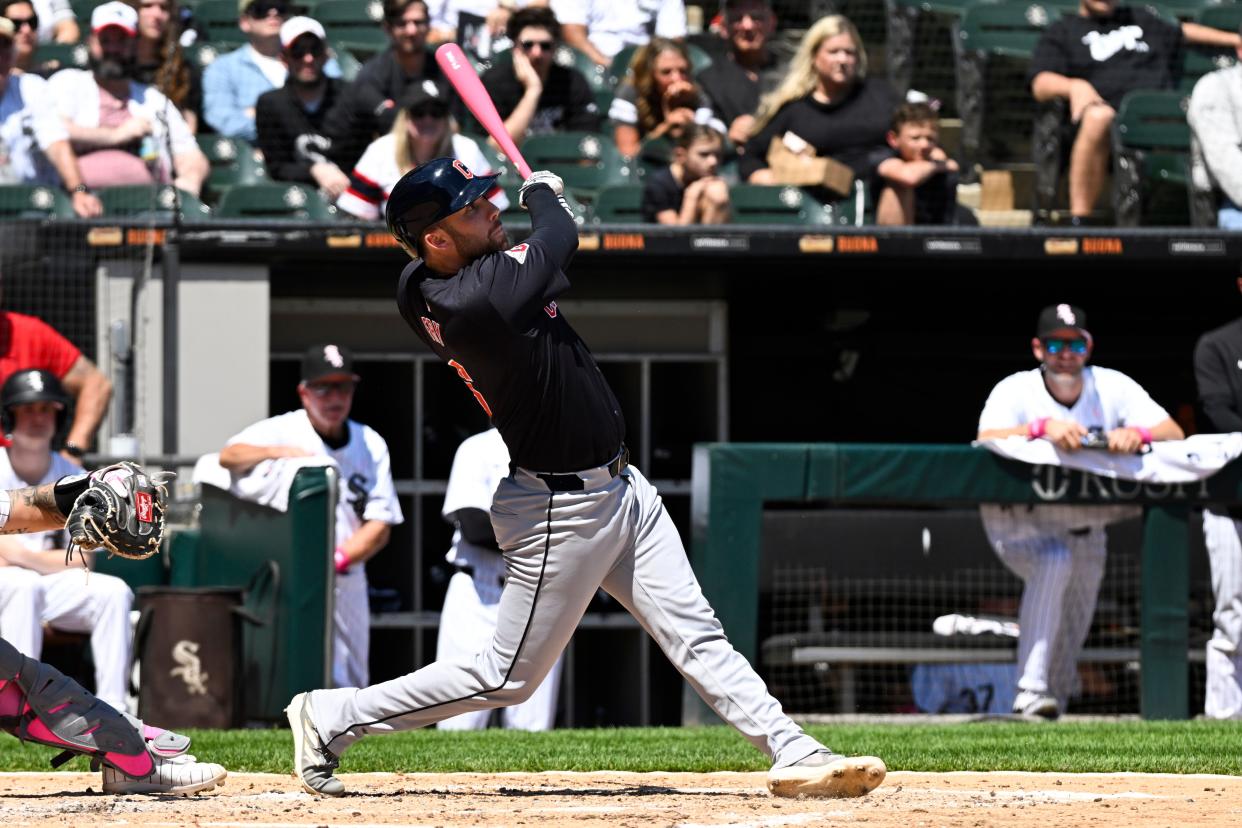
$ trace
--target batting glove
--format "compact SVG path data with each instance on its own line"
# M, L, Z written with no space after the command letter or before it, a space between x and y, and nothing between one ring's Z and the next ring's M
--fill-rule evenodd
M541 170L532 173L519 190L518 197L519 206L523 209L527 209L525 200L528 190L535 185L542 184L549 186L557 197L563 196L564 188L562 179L551 171Z

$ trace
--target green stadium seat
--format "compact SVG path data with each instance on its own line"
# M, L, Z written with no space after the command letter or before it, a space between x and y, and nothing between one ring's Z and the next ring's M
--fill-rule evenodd
M339 49L345 49L362 59L382 51L390 45L390 39L382 26L383 18L383 4L377 0L322 0L314 5L313 17L323 25L332 43Z
M667 136L656 136L658 137L645 139L640 146L639 151L633 162L636 174L640 179L669 165L672 161L674 148L673 142Z
M737 185L730 190L734 224L745 224L829 225L833 223L834 211L831 205L825 205L795 186Z
M200 70L204 70L221 55L233 50L236 45L212 41L198 41L188 47L182 48L185 59Z
M1190 92L1198 79L1207 73L1234 65L1237 61L1237 52L1232 49L1214 49L1187 45L1184 49L1179 90ZM1242 4L1209 6L1197 15L1197 23L1226 31L1237 32L1242 25Z
M36 64L41 68L54 61L57 65L55 69L68 68L87 68L89 64L89 53L85 43L68 44L52 43L46 43L37 45L34 57Z
M103 205L103 215L115 217L151 217L171 219L177 192L170 184L156 188L149 186L120 186L100 189L97 194ZM184 191L179 191L181 221L201 221L211 219L211 210L196 197Z
M233 186L225 192L216 210L216 217L221 218L252 219L296 219L306 221L332 221L335 217L334 208L330 207L317 190L307 186L285 182L271 183Z
M566 186L581 200L591 201L595 192L612 185L632 183L631 170L619 152L610 136L586 132L563 132L532 136L523 143L522 152L532 170L547 169L562 177Z
M508 226L530 227L530 216L528 212L520 207L518 203L518 194L521 184L504 184L504 190L509 202L509 207L501 215L502 222ZM591 212L587 206L578 200L570 193L566 193L565 198L573 215L575 224L582 226L590 222Z
M641 208L643 188L641 185L621 185L606 188L600 191L592 208L593 223L614 223L635 224L644 222Z
M350 83L355 80L362 66L362 62L351 51L331 43L332 54L341 70L341 80L346 83Z
M209 191L218 194L234 186L268 182L266 169L257 150L243 139L214 135L198 135L197 142L211 164L211 170L206 185Z
M41 185L10 184L12 185L0 185L0 217L8 220L26 218L48 218L52 217L71 218L75 216L70 199L66 193L58 188Z
M207 38L215 42L240 43L245 42L245 35L240 30L238 23L238 3L234 0L202 0L194 6L194 20L198 25L206 30Z
M1191 186L1189 168L1191 133L1185 117L1187 98L1183 93L1134 91L1123 98L1113 125L1113 178L1116 218L1118 226L1135 226L1141 224L1186 225L1189 221Z

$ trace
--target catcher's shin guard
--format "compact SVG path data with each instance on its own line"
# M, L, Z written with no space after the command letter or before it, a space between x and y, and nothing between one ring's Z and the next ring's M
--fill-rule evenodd
M57 767L74 754L84 754L115 768L126 775L140 777L150 774L154 766L153 754L167 757L182 754L189 746L189 739L177 734L148 727L128 717L96 698L75 681L49 665L25 657L10 644L0 638L0 727L24 741L31 741L63 749L63 753L52 761Z

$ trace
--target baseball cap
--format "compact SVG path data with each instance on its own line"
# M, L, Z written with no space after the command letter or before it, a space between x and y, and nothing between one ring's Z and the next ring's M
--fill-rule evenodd
M358 379L352 368L353 360L352 353L346 346L334 344L318 344L309 348L303 358L301 380L310 383L329 376L349 376Z
M1089 335L1086 325L1085 312L1079 307L1067 304L1049 305L1041 311L1039 316L1036 336L1042 338L1054 331L1069 328L1077 329L1083 333Z
M283 23L279 31L280 42L283 49L288 49L300 36L308 34L313 35L322 41L326 41L326 33L323 27L318 21L306 16L297 16L288 19Z
M441 105L446 116L448 112L448 102L442 93L439 87L434 81L428 79L413 84L404 92L399 102L400 109L412 110L428 102L433 102Z
M92 33L97 33L108 27L119 27L132 37L137 35L138 14L131 6L117 0L96 7L92 12L90 21Z

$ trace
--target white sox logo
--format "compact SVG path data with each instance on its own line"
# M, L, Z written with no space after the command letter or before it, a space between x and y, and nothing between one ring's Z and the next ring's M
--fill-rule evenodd
M172 658L179 666L169 671L170 676L180 677L186 686L187 693L191 695L205 695L207 691L206 683L209 678L209 674L202 670L201 660L197 654L200 647L199 643L187 640L178 640L172 650Z
M332 365L333 367L340 368L344 366L344 358L336 345L326 345L323 350L324 357L325 361Z
M441 327L439 323L425 316L421 318L422 323L430 338L436 343L444 348L444 343L441 332Z
M544 307L544 312L551 318L555 319L558 314L558 308L556 302L554 301Z

